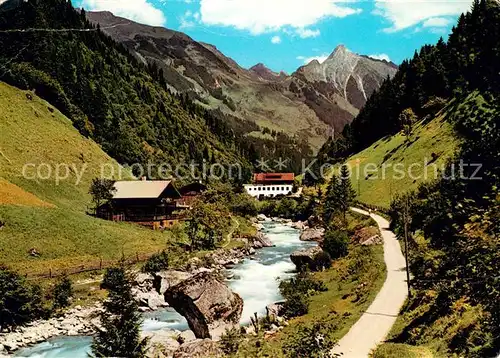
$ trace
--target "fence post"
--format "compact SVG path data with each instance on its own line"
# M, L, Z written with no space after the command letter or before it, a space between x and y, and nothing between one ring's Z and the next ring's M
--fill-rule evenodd
M137 251L136 253L136 263L140 262L139 261L139 255Z
M53 269L49 268L49 278L52 278L52 270Z

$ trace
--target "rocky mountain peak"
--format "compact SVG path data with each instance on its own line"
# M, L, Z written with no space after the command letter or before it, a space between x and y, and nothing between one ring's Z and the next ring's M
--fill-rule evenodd
M282 70L279 74L273 71L268 68L262 63L258 63L250 68L250 71L254 72L256 74L260 77L267 80L274 80L279 78L283 76L284 72Z
M332 58L339 54L344 54L350 52L345 45L341 44L337 46L330 55L329 58Z

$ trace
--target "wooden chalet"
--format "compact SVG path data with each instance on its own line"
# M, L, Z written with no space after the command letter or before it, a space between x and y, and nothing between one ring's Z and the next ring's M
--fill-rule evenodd
M181 217L175 212L178 210L177 201L182 197L171 181L143 181L118 181L114 184L116 190L111 201L100 207L97 212L98 217L109 220L132 222L156 229L173 226Z
M181 207L188 208L192 207L194 202L203 192L207 190L207 188L203 183L195 182L184 186L179 189L180 195L181 193L181 198L177 200L178 206Z

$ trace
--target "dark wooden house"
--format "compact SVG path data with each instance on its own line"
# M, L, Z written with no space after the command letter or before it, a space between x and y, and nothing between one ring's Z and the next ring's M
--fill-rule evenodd
M177 202L182 197L171 181L143 181L118 181L114 184L116 190L110 202L100 207L97 213L99 217L107 220L133 222L142 225L156 229L164 227L169 227L175 224L180 218L176 213L178 209Z
M207 190L207 188L204 184L197 182L192 183L181 187L179 190L181 197L177 202L179 207L191 208L194 202L203 192Z

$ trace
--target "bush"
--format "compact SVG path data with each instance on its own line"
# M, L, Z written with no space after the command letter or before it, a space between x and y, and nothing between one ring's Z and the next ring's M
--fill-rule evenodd
M280 291L283 296L291 295L295 292L299 292L306 295L313 295L317 293L327 291L325 284L321 281L315 279L310 273L306 272L301 272L295 277L288 280L282 281L279 286Z
M69 306L69 301L73 294L73 289L71 280L65 276L56 284L53 291L54 305L55 308L64 308Z
M331 256L327 253L328 252L322 251L315 256L309 266L309 267L311 271L322 271L331 267L332 261Z
M143 272L152 273L161 272L159 271L167 270L169 266L169 259L168 254L165 250L160 253L156 254L155 254L148 259L142 268Z
M283 305L283 315L289 318L298 317L307 314L308 312L310 301L309 296L303 294L298 292L295 292L288 295L284 304Z
M228 355L237 353L242 340L240 331L236 327L231 329L226 329L225 333L221 335L220 342L219 341L222 351Z
M115 287L119 287L121 285L125 279L125 277L123 269L119 267L112 267L107 269L100 286L101 289L111 290Z
M238 194L233 200L233 202L230 207L231 211L236 214L246 217L252 217L257 216L258 212L256 200L250 196L246 194Z
M283 307L284 315L287 317L297 317L306 314L308 311L310 301L309 297L319 293L327 291L325 284L321 281L314 279L310 273L306 272L301 272L296 277L289 280L282 281L279 286L280 291L285 300Z
M301 357L315 358L338 357L339 355L330 353L336 343L329 335L333 328L321 322L317 322L310 326L302 326L298 329L297 333L289 337L283 345L282 350L286 357L300 358Z
M325 233L323 244L323 250L329 254L332 259L337 259L345 256L348 254L348 250L349 238L346 232L337 230L330 230Z
M39 286L29 284L24 278L4 267L0 266L0 331L5 328L13 328L44 316L46 312L43 307L42 296L42 292Z

